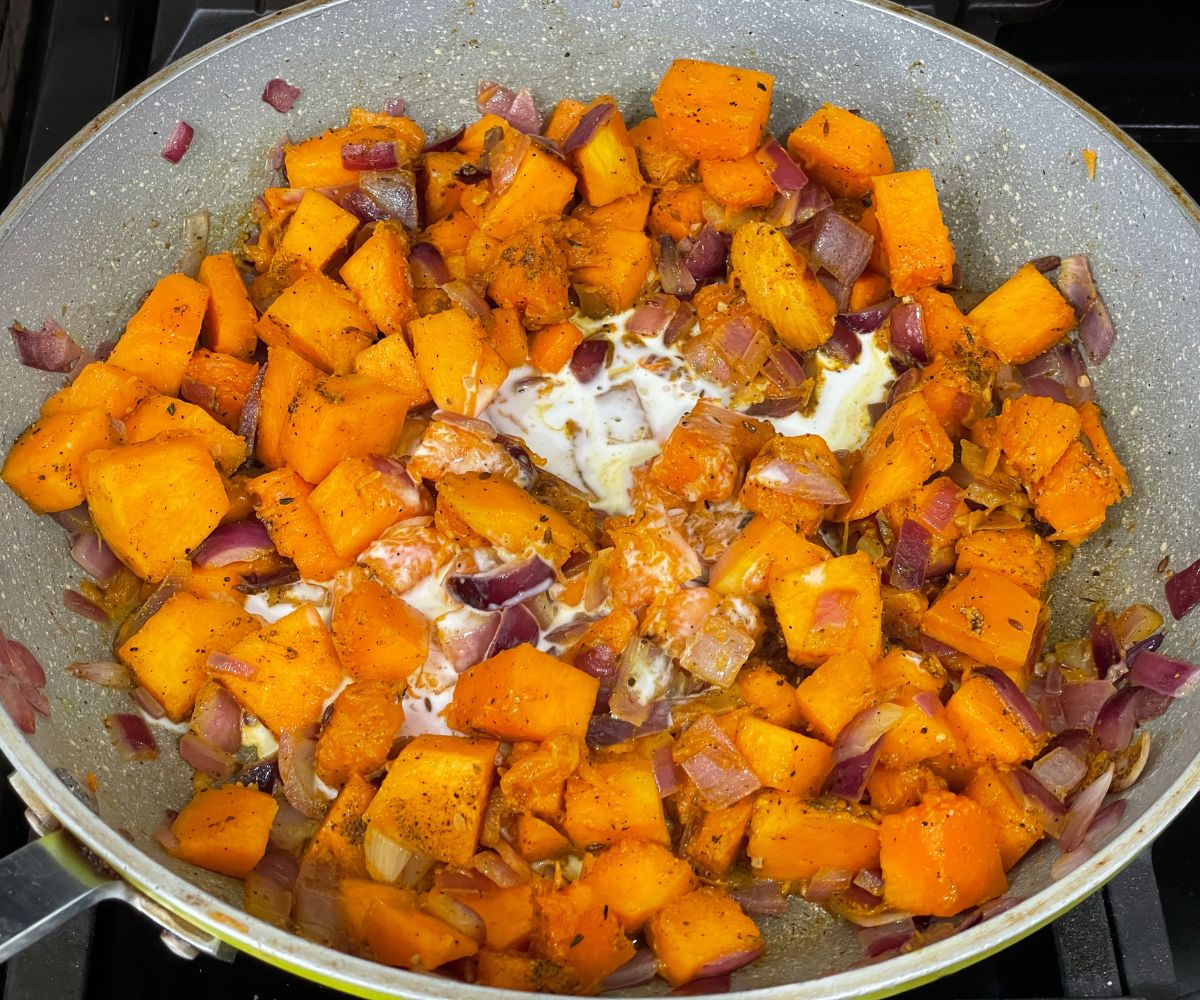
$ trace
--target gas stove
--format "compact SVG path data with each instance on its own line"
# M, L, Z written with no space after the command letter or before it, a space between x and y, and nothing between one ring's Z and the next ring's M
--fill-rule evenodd
M52 154L94 115L154 71L228 31L292 4L287 0L0 0L0 201L7 201ZM907 998L1136 998L1158 1000L1200 996L1200 866L1193 864L1195 839L1200 835L1200 803L1194 803L1159 840L1108 886L1060 919L997 955L903 995ZM1191 45L1200 21L1191 4L1144 0L1134 17L1129 5L1097 0L924 0L907 5L964 28L1027 61L1091 102L1149 150L1195 197L1200 197L1200 67ZM162 945L158 926L119 903L105 903L0 968L3 1000L149 1000L220 996L229 1000L330 1000L339 995L242 955L229 963ZM29 837L23 805L6 782L0 792L0 855L16 849Z

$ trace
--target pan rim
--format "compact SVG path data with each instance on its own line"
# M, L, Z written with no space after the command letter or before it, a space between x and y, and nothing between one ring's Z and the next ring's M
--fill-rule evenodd
M74 797L5 713L0 713L0 750L70 832L124 875L128 882L188 922L248 954L325 985L368 997L406 996L421 1000L452 995L472 998L529 996L522 992L487 988L392 968L319 945L253 917L201 889L125 839ZM1068 876L1045 887L1009 911L954 936L905 955L802 982L737 991L728 995L765 1000L785 997L829 998L886 996L954 972L1008 946L1060 916L1113 877L1173 820L1200 787L1200 752L1141 818ZM87 149L95 137L164 85L250 37L357 0L309 0L228 33L169 66L130 91L78 132L27 183L0 216L0 242L14 229L51 180ZM877 10L964 45L1046 91L1122 147L1183 210L1200 236L1200 206L1159 163L1099 111L1035 68L957 28L885 0L839 0L852 6Z

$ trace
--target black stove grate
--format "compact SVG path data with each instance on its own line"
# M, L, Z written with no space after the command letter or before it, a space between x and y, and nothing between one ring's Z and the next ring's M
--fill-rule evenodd
M162 66L221 35L294 0L0 0L5 29L0 38L0 200L7 201L65 141L112 101ZM949 998L1136 998L1154 1000L1200 997L1200 866L1193 865L1195 833L1200 829L1200 806L1192 805L1157 843L1105 888L1050 926L996 955L905 995L912 1000ZM1095 0L915 0L907 5L961 26L1027 60L1092 102L1139 141L1196 196L1200 191L1200 70L1190 46L1175 45L1164 55L1163 34L1195 38L1197 12L1171 2L1155 5L1158 17L1129 18L1127 6ZM242 955L229 964L203 956L188 961L160 944L158 927L120 903L105 903L2 967L2 1000L150 1000L221 996L231 1000L330 1000L339 995ZM0 855L19 848L28 838L23 805L6 782L0 789ZM7 96L15 89L13 112L6 123ZM1155 865L1170 877L1156 880Z

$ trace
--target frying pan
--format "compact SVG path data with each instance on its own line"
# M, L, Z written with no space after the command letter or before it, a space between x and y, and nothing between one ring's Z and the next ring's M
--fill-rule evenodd
M544 107L559 97L614 93L633 118L649 110L648 94L672 58L688 55L761 68L777 78L774 128L778 135L826 100L861 109L887 133L899 167L931 167L969 287L993 288L1027 258L1086 251L1120 331L1114 352L1094 376L1136 491L1083 548L1053 594L1054 627L1061 636L1079 635L1092 602L1162 601L1156 565L1168 553L1178 568L1200 553L1200 528L1191 503L1200 463L1195 404L1200 395L1199 341L1191 297L1200 250L1200 210L1144 152L1078 99L1000 52L896 6L859 0L769 0L708 4L641 0L453 0L425 4L370 0L339 0L292 9L219 41L156 76L99 117L54 157L0 218L0 317L34 323L52 313L87 346L116 336L153 280L179 264L185 215L201 209L212 212L214 246L231 245L245 220L244 206L269 180L264 155L286 131L295 139L341 122L352 103L372 107L401 94L428 128L469 119L478 78L532 83ZM55 524L34 517L5 489L0 496L0 624L47 664L52 713L28 739L0 712L0 744L41 839L0 861L0 960L101 898L124 898L158 920L179 952L241 950L306 977L364 996L484 998L500 992L384 967L320 947L250 917L240 909L240 884L167 859L151 838L166 809L187 801L191 773L168 748L155 764L120 762L99 720L127 704L122 696L68 677L65 663L107 657L107 636L62 608L62 592L78 575ZM1200 785L1200 731L1193 702L1184 701L1151 726L1154 749L1117 834L1093 859L1056 883L1048 876L1055 849L1041 847L1016 870L1012 891L1026 902L946 941L867 967L850 928L797 899L783 917L766 919L767 957L735 975L734 987L764 998L879 996L925 981L992 953L1054 918L1113 876L1169 822ZM3 440L12 440L57 380L20 367L7 351L2 358ZM294 111L283 117L259 99L265 81L281 75L305 91ZM158 153L178 117L195 126L195 142L181 163L172 167ZM1168 637L1174 655L1195 656L1200 614ZM1088 180L1082 150L1097 152L1096 179Z

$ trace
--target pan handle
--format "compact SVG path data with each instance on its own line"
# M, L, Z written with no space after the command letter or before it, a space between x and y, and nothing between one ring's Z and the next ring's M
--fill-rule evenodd
M100 875L87 863L65 830L57 830L0 859L0 962L6 961L32 943L55 930L72 917L108 898L124 895L123 882Z

